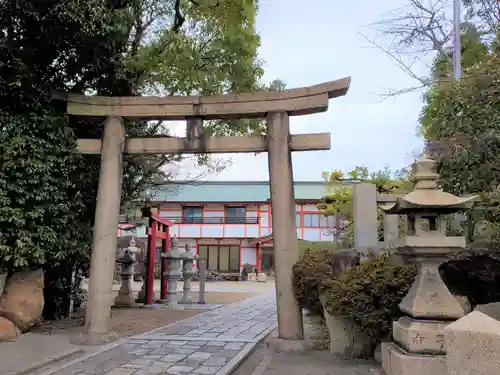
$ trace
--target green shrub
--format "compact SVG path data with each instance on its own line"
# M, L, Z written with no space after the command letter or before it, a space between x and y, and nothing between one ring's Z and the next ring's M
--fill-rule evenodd
M322 283L333 278L333 271L330 263L331 251L322 249L312 249L310 248L305 250L303 255L297 263L293 266L293 278L295 295L299 303L300 307L315 315L323 316L323 308L319 298L319 290Z
M344 317L351 321L372 338L374 343L389 338L392 328L392 322L400 317L401 313L398 306L410 288L416 275L416 268L412 266L399 266L392 263L385 253L376 258L365 261L353 268L345 270L339 277L322 283L321 291L324 295L328 314Z

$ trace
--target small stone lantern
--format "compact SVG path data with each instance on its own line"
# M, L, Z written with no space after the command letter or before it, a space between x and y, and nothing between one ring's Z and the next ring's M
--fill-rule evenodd
M121 270L120 274L122 283L121 282L121 287L116 298L115 297L114 305L117 307L129 307L134 306L134 300L132 290L132 281L134 274L134 268L137 263L135 254L141 249L135 246L135 240L136 239L132 238L129 246L125 249L123 254L117 261L121 266Z
M410 290L399 306L405 315L393 324L393 342L382 343L382 365L387 375L447 375L443 328L447 325L465 314L463 308L447 288L439 273L439 266L447 260L448 255L464 248L466 244L464 237L446 236L446 215L470 208L477 197L475 196L461 198L442 191L438 187L437 163L424 154L413 166L413 174L412 179L415 184L413 191L397 199L396 203L381 208L388 214L407 215L407 228L406 235L398 239L398 247L405 261L415 263L418 268L418 274Z
M177 248L178 242L175 236L171 241L171 247L167 253L162 253L161 256L162 258L166 258L167 262L167 269L164 275L168 282L168 292L167 299L165 303L171 308L175 308L178 302L177 293L177 285L178 281L182 278L182 252Z
M182 304L192 304L193 302L190 294L191 292L191 279L195 276L196 272L194 265L194 261L198 259L198 256L191 246L187 244L185 246L185 251L182 255L183 265L182 273L184 282L183 289L183 294L182 299L177 303Z

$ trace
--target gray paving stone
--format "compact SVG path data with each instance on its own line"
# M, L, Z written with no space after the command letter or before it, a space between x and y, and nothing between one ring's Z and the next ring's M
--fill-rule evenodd
M231 358L235 356L239 351L237 350L231 350L223 349L217 353L217 356L228 358Z
M223 349L219 346L214 346L206 345L196 350L200 352L211 353L216 353Z
M244 345L245 344L241 343L231 342L233 343L229 343L224 346L224 349L229 350L241 350Z
M181 349L197 349L203 346L201 345L196 345L193 343L188 344L190 345L183 345Z
M136 349L130 352L131 354L140 356L144 355L149 352L149 349Z
M187 360L183 360L183 361L178 362L174 365L181 366L185 366L195 368L197 368L202 365L202 362L198 361Z
M168 374L175 375L183 375L191 373L194 369L193 367L185 366L173 366L169 368L166 373Z
M129 342L132 344L143 344L147 343L147 340L134 339Z
M122 366L124 368L139 369L143 367L144 367L144 365L140 365L129 363Z
M225 346L227 342L223 341L217 342L219 341L211 341L207 343L207 345L214 346Z
M169 344L172 345L177 346L181 346L187 344L187 341L170 341Z
M129 368L125 368L119 367L120 368L116 368L106 373L106 375L129 375L137 371L134 369Z
M169 354L161 358L162 361L165 362L169 362L174 363L183 360L185 357L186 359L186 354L176 353L171 353L173 354Z
M217 373L220 369L220 367L214 367L204 366L200 366L200 367L194 370L193 373L197 374L201 374L212 375Z
M228 361L227 358L215 356L213 356L202 363L204 364L202 365L211 366L221 366L225 365Z
M183 348L176 349L176 351L174 352L181 354L190 354L194 352L199 349L199 347L193 348L189 348L181 347Z
M198 361L204 361L211 357L212 355L211 353L199 352L195 352L188 356L187 360Z
M147 366L152 364L154 361L155 360L140 358L135 360L129 363L131 363L131 364Z
M185 334L189 335L193 335L194 336L203 334L207 332L207 330L197 329L189 331Z
M208 332L208 333L201 334L200 337L205 338L213 338L219 336L219 333Z
M141 358L145 359L158 359L162 357L162 355L146 355Z

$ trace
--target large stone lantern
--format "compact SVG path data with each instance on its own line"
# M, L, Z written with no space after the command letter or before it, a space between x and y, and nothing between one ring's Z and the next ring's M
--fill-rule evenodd
M448 289L439 273L439 266L447 259L449 254L463 249L466 244L464 237L446 236L447 215L470 208L477 197L475 196L461 198L442 191L438 187L437 162L425 155L413 164L413 174L412 179L415 184L413 191L397 199L396 203L381 208L388 214L406 215L407 219L406 235L399 239L398 247L406 261L415 263L418 268L418 274L410 290L399 306L405 315L393 324L393 342L382 344L382 364L387 375L447 375L444 346L444 327L464 315L464 310Z

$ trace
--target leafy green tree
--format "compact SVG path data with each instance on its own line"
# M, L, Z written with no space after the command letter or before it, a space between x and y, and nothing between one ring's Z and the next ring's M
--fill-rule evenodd
M50 98L52 90L105 95L138 95L156 93L163 95L202 94L207 95L268 89L277 90L284 88L279 80L266 87L261 82L263 71L256 51L260 41L255 29L256 1L247 0L239 2L146 0L19 0L0 2L0 166L0 259L10 270L43 267L45 272L46 317L51 318L68 313L73 271L80 277L86 272L89 256L100 157L74 154L75 138L100 138L103 126L84 120L65 117L64 106ZM175 155L155 155L147 157L125 157L122 203L125 207L151 182L170 178L161 168L181 158ZM231 134L262 133L264 128L259 121L210 122L207 132L215 134ZM128 136L169 134L162 122L128 121L126 125ZM208 159L200 156L200 163L207 163Z
M481 203L476 205L467 215L465 233L470 241L474 240L478 224L489 229L490 234L498 233L500 218L497 207L500 194L498 188L500 179L498 159L500 147L498 139L500 129L497 125L499 103L496 99L497 88L500 77L500 71L496 66L500 60L492 46L496 43L484 36L485 32L480 31L479 27L469 27L462 36L462 50L463 78L457 82L450 80L452 68L449 64L443 64L438 55L435 61L433 72L439 72L439 78L424 96L424 106L420 118L420 132L427 143L429 149L440 162L440 184L443 189L458 195L479 194L482 198Z

